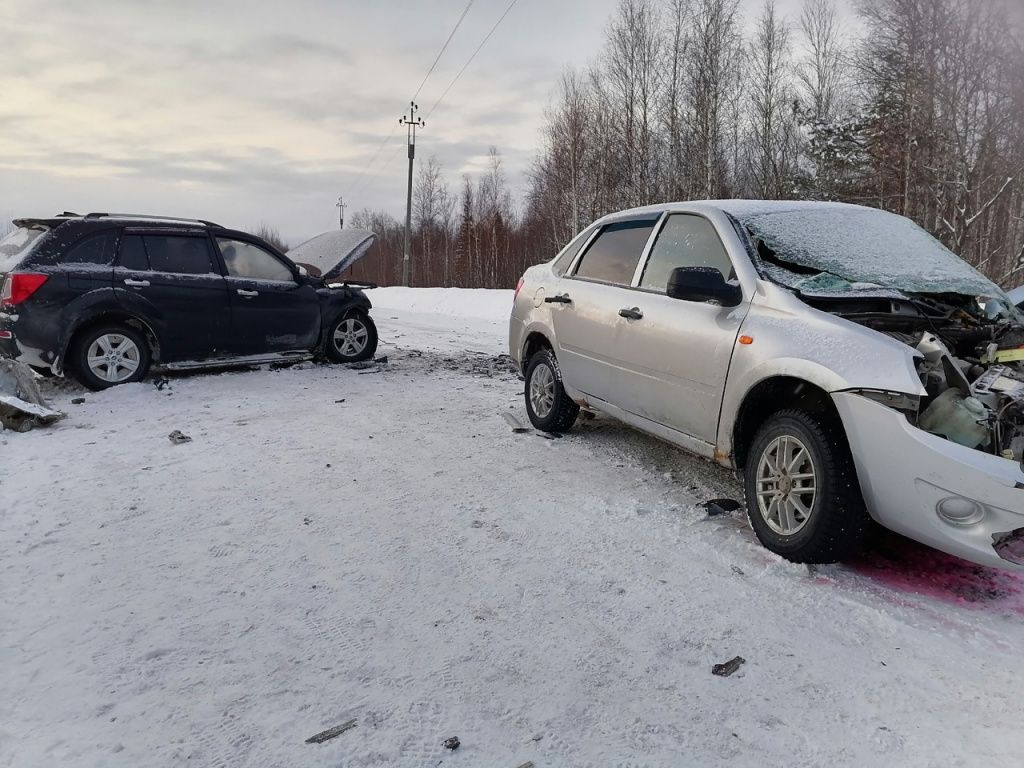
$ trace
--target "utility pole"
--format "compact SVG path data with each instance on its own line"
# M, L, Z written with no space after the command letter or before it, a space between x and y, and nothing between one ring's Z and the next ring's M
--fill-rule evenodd
M403 285L411 288L413 277L410 255L411 237L411 215L413 172L415 153L415 145L416 129L425 127L425 123L422 119L415 116L419 108L414 102L410 102L410 111L408 116L402 116L399 120L399 125L407 125L408 162L407 207L405 229L405 237L403 263Z
M344 228L344 211L347 206L343 200L343 196L339 196L336 206L339 210L339 228L342 229Z

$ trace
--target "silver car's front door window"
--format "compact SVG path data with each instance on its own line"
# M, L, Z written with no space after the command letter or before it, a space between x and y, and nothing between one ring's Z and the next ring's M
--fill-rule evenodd
M746 307L723 307L713 303L683 301L665 296L669 276L675 267L710 266L720 269L727 280L735 277L732 264L714 225L699 215L677 214L666 217L640 273L637 290L630 291L629 303L640 311L642 318L617 318L616 334L628 337L628 343L624 344L623 377L629 384L619 389L621 402L615 403L632 413L715 444L720 406L730 359Z

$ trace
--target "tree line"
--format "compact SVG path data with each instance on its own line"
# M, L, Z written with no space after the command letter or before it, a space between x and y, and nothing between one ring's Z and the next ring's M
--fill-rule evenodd
M487 171L452 190L435 158L421 164L414 188L412 255L415 286L511 287L526 267L548 259L592 220L616 210L672 200L729 198L814 199L860 203L908 216L999 283L1009 287L1024 282L1024 16L1013 0L858 0L856 33L846 28L834 0L806 0L797 18L784 18L768 0L753 20L742 17L738 0L622 0L606 28L603 45L592 64L563 73L549 107L524 200L514 205L497 150L492 148ZM375 230L380 240L352 277L396 285L401 279L404 227L387 213L364 210L352 217L352 225Z

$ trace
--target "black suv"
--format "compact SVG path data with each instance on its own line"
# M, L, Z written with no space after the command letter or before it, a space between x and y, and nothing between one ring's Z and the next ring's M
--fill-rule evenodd
M281 361L322 356L339 363L369 359L376 351L377 331L368 313L371 304L358 286L328 282L368 249L374 234L354 229L335 233L354 246L342 254L322 244L311 250L326 259L326 269L298 264L258 237L204 221L117 214L92 213L86 215L64 214L49 219L15 219L16 229L0 241L0 355L21 360L43 374L68 372L89 388L99 389L142 379L151 364L182 368Z

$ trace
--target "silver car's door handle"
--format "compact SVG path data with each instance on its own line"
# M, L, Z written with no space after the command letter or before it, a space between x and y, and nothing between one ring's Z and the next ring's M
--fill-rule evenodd
M643 318L643 312L637 307L630 308L624 308L619 310L618 314L623 318L638 320Z
M125 285L132 287L149 287L151 283L147 280L134 280L129 278L123 281Z
M237 289L236 291L238 295L247 298L251 298L255 297L259 295L258 291L252 291L241 289Z
M568 294L560 294L544 298L545 303L553 303L568 304L572 303L572 301Z

